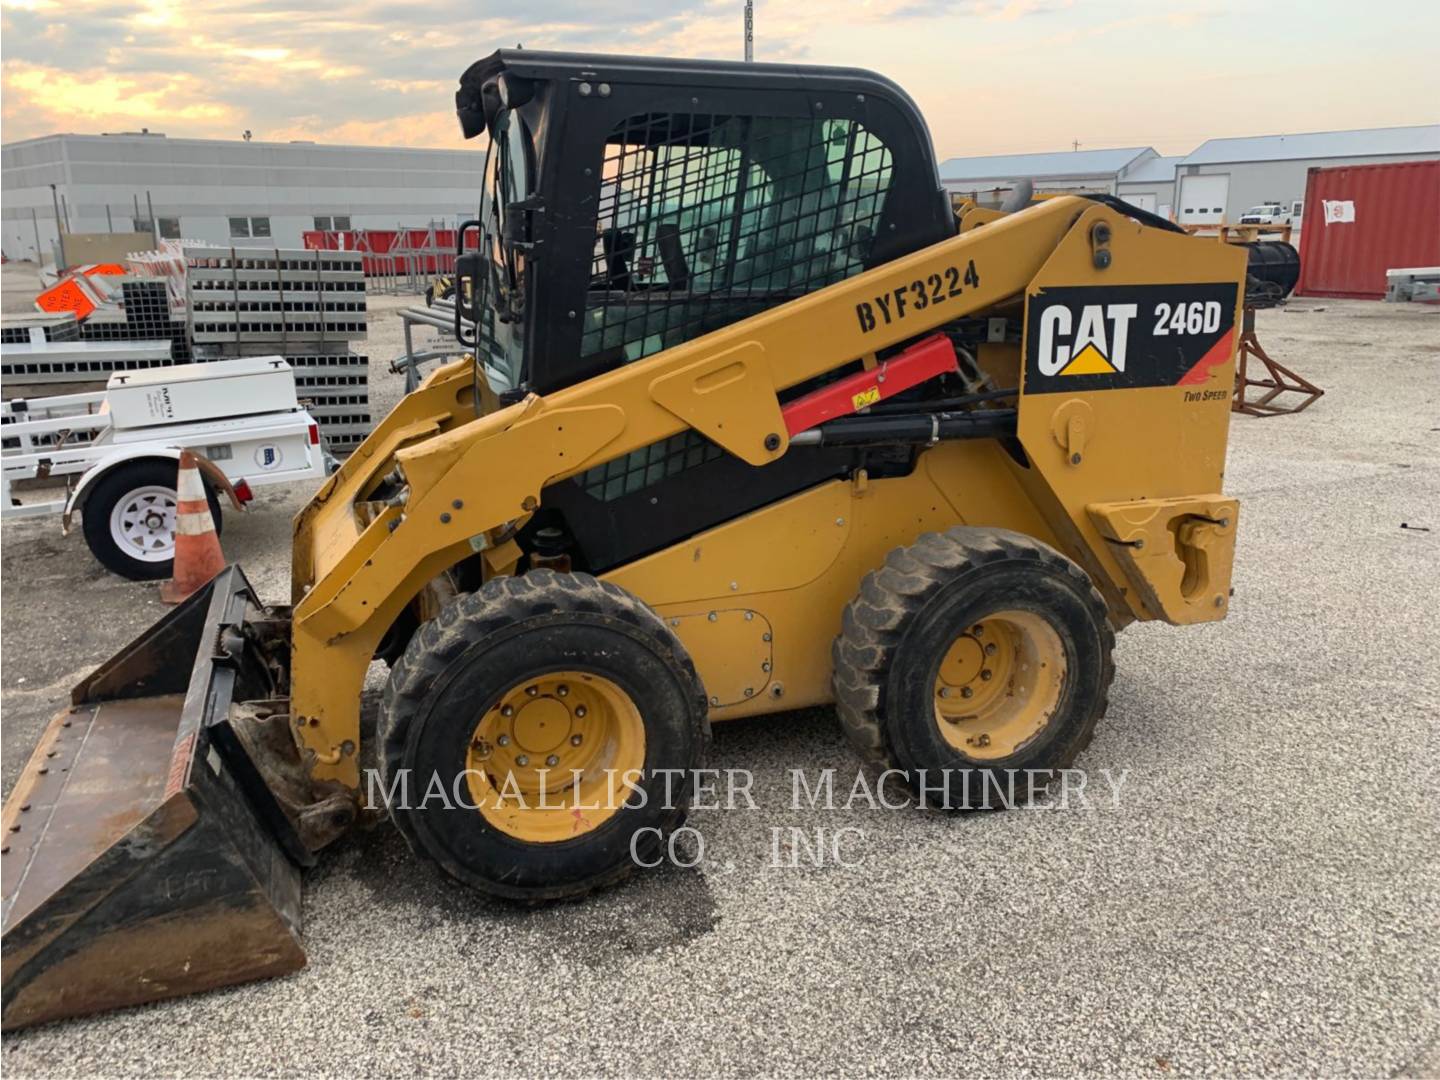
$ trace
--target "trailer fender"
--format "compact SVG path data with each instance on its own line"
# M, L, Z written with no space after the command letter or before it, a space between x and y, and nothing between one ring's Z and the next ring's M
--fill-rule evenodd
M141 460L171 460L177 463L182 449L178 447L155 448L151 447L136 447L116 451L102 458L82 474L68 498L62 516L62 535L68 535L74 512L82 508L90 492L99 479L117 467ZM246 505L238 496L230 480L216 464L191 449L204 478L216 489L226 495L233 509L243 513Z

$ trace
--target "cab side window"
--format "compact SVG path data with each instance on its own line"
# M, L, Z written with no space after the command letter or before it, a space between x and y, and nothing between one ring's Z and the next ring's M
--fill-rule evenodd
M849 120L665 113L632 116L609 134L598 194L598 215L581 350L583 357L603 356L607 367L632 362L863 271L880 222L892 176L891 152L858 122Z

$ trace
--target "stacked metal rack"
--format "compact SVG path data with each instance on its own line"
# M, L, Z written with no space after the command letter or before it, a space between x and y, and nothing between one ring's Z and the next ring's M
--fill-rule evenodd
M190 363L192 353L185 320L173 314L166 283L162 280L126 280L121 283L122 310L98 309L80 323L80 339L84 341L106 342L169 341L172 364Z
M29 394L36 387L60 387L66 384L103 384L112 371L137 370L187 363L191 357L185 322L172 316L164 281L125 281L117 292L124 304L98 308L81 320L72 312L35 312L6 315L0 340L0 380L6 388L24 386Z
M339 455L351 451L369 434L368 357L351 351L351 343L367 336L365 281L360 253L339 251L186 247L187 317L197 359L282 354L294 369L298 393L320 425L328 448Z
M0 320L0 344L7 345L30 344L78 340L80 335L79 324L73 312L65 311L56 313L44 312L7 313Z

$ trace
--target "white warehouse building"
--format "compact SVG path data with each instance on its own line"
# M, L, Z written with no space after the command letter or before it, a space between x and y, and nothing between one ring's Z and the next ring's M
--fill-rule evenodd
M997 204L1019 181L1032 180L1039 191L1116 194L1121 182L1160 156L1151 147L1131 147L1114 149L1005 155L947 159L939 165L941 184L954 196L974 198L983 205Z
M1029 179L1040 192L1068 191L1116 194L1135 205L1187 225L1238 223L1246 208L1276 202L1299 225L1308 173L1313 168L1435 159L1440 158L1440 124L1414 126L1298 134L1210 139L1186 156L1163 157L1146 147L949 159L940 165L941 182L953 194L975 197L984 204L997 204L1016 183Z
M1440 124L1414 126L1208 140L1177 163L1176 220L1182 224L1212 224L1237 221L1248 207L1276 202L1300 218L1309 169L1440 158Z
M108 135L53 135L7 144L0 148L3 195L0 217L4 254L11 259L35 259L50 261L57 236L57 210L69 233L144 232L153 231L161 237L239 246L302 247L302 232L317 229L424 227L431 223L452 225L477 213L484 159L483 150L442 150L176 138L145 132Z
M1176 156L1167 157L1155 156L1144 161L1118 181L1115 194L1133 205L1167 218L1173 217L1176 168L1183 158Z

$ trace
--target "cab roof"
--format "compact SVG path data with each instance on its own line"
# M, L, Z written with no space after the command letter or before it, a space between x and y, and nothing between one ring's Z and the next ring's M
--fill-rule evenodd
M674 87L765 88L781 91L806 90L871 94L894 103L912 116L929 141L928 129L917 105L899 85L880 74L861 68L639 56L501 49L472 64L461 76L455 102L464 124L466 112L482 112L482 89L503 73L537 81L560 82L589 80Z

